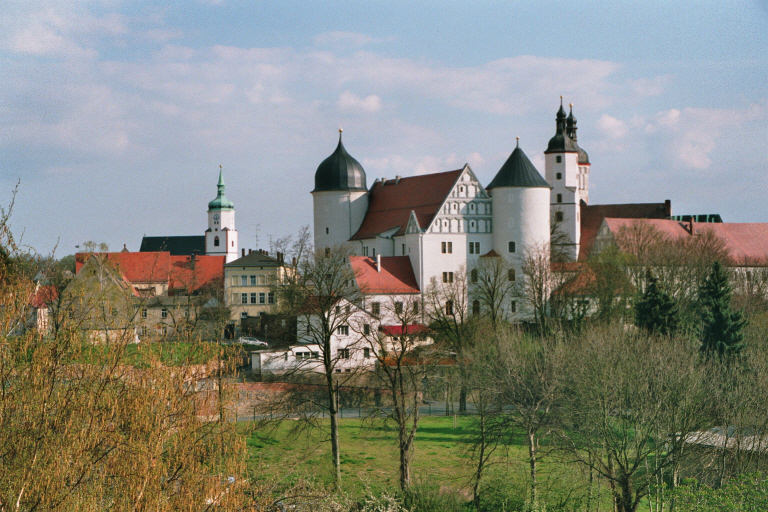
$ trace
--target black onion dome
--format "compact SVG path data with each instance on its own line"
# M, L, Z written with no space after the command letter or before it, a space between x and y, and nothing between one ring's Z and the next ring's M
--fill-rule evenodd
M357 160L348 154L342 142L340 129L339 143L335 151L319 165L315 174L315 187L313 192L326 191L356 190L367 191L366 180L366 176L363 168Z
M578 149L578 164L589 164L589 159L588 155L585 150L578 145L577 132L577 120L573 114L573 104L570 104L570 112L566 120L567 134L573 141L576 145Z
M589 164L589 158L587 152L582 148L578 145L578 163L581 164Z
M548 147L545 153L568 152L578 152L578 146L569 135L569 126L573 120L572 115L569 123L567 119L562 103L562 96L561 98L561 104L556 117L556 134L549 142Z
M518 145L491 182L486 188L486 190L503 187L552 188L541 175Z

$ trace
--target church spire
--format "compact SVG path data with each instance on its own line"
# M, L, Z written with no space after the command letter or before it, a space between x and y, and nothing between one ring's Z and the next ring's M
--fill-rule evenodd
M208 203L209 210L220 209L233 209L234 205L231 201L226 198L225 191L225 185L223 177L223 169L220 164L220 170L219 177L217 185L217 197L212 201Z

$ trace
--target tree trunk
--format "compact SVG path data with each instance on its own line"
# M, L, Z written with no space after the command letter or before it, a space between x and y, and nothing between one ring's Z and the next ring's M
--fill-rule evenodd
M529 459L531 483L531 502L530 506L531 510L538 510L537 475L537 440L533 432L529 431L528 434Z
M328 384L328 389L331 443L332 458L334 474L334 486L336 490L340 490L341 484L340 450L338 420L338 391L333 383L333 374L327 374Z
M459 402L459 413L463 413L467 411L467 391L466 387L463 382L460 389Z
M480 498L479 489L484 467L484 460L486 444L486 435L487 435L485 427L485 412L482 407L480 410L480 442L478 463L475 474L475 482L473 488L473 500L475 508L478 512L480 511Z

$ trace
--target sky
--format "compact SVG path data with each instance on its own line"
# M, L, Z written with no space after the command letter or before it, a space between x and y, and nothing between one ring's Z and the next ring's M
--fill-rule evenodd
M319 164L335 150L341 125L346 149L364 166L370 187L375 179L448 171L469 164L483 184L488 184L520 140L520 146L543 175L543 152L553 134L561 95L577 117L579 143L590 155L590 204L672 201L673 214L720 213L725 222L768 222L768 1L475 1L413 1L211 0L147 1L5 0L0 11L0 206L7 210L18 186L10 222L15 238L42 255L66 256L87 241L106 242L112 250L138 250L143 235L202 235L207 227L207 203L215 198L219 167L223 168L227 197L234 201L241 248L268 248L270 239L291 235L312 222L313 175Z

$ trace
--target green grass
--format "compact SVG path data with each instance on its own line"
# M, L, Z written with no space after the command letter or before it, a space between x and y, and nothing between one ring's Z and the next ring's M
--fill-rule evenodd
M330 458L330 444L326 433L316 429L294 434L290 430L300 425L294 421L285 421L267 429L255 430L249 433L247 438L249 470L253 478L274 481L279 480L287 483L308 477L325 486L331 483L332 468ZM397 435L393 425L387 426L378 421L353 419L341 419L340 424L340 435L343 489L354 496L397 489L399 485ZM412 470L414 480L440 489L459 494L467 499L471 499L471 479L476 463L469 450L470 418L458 418L457 428L453 428L453 417L426 417L421 419L415 442L416 446ZM528 482L527 448L523 443L523 436L514 436L506 463L493 466L487 472L489 485L503 486L525 496ZM550 493L554 501L559 501L574 485L582 487L585 481L579 467L545 458L540 464L539 482L542 492ZM553 510L570 510L568 506L549 508Z
M177 366L201 364L208 362L220 353L223 348L225 357L232 357L238 350L232 347L222 347L217 343L201 342L187 343L183 342L144 342L137 344L131 344L120 347L125 350L122 362L138 367L146 367L156 361L166 366ZM113 346L87 344L76 357L76 362L85 363L94 363L105 360L111 351L117 349Z

